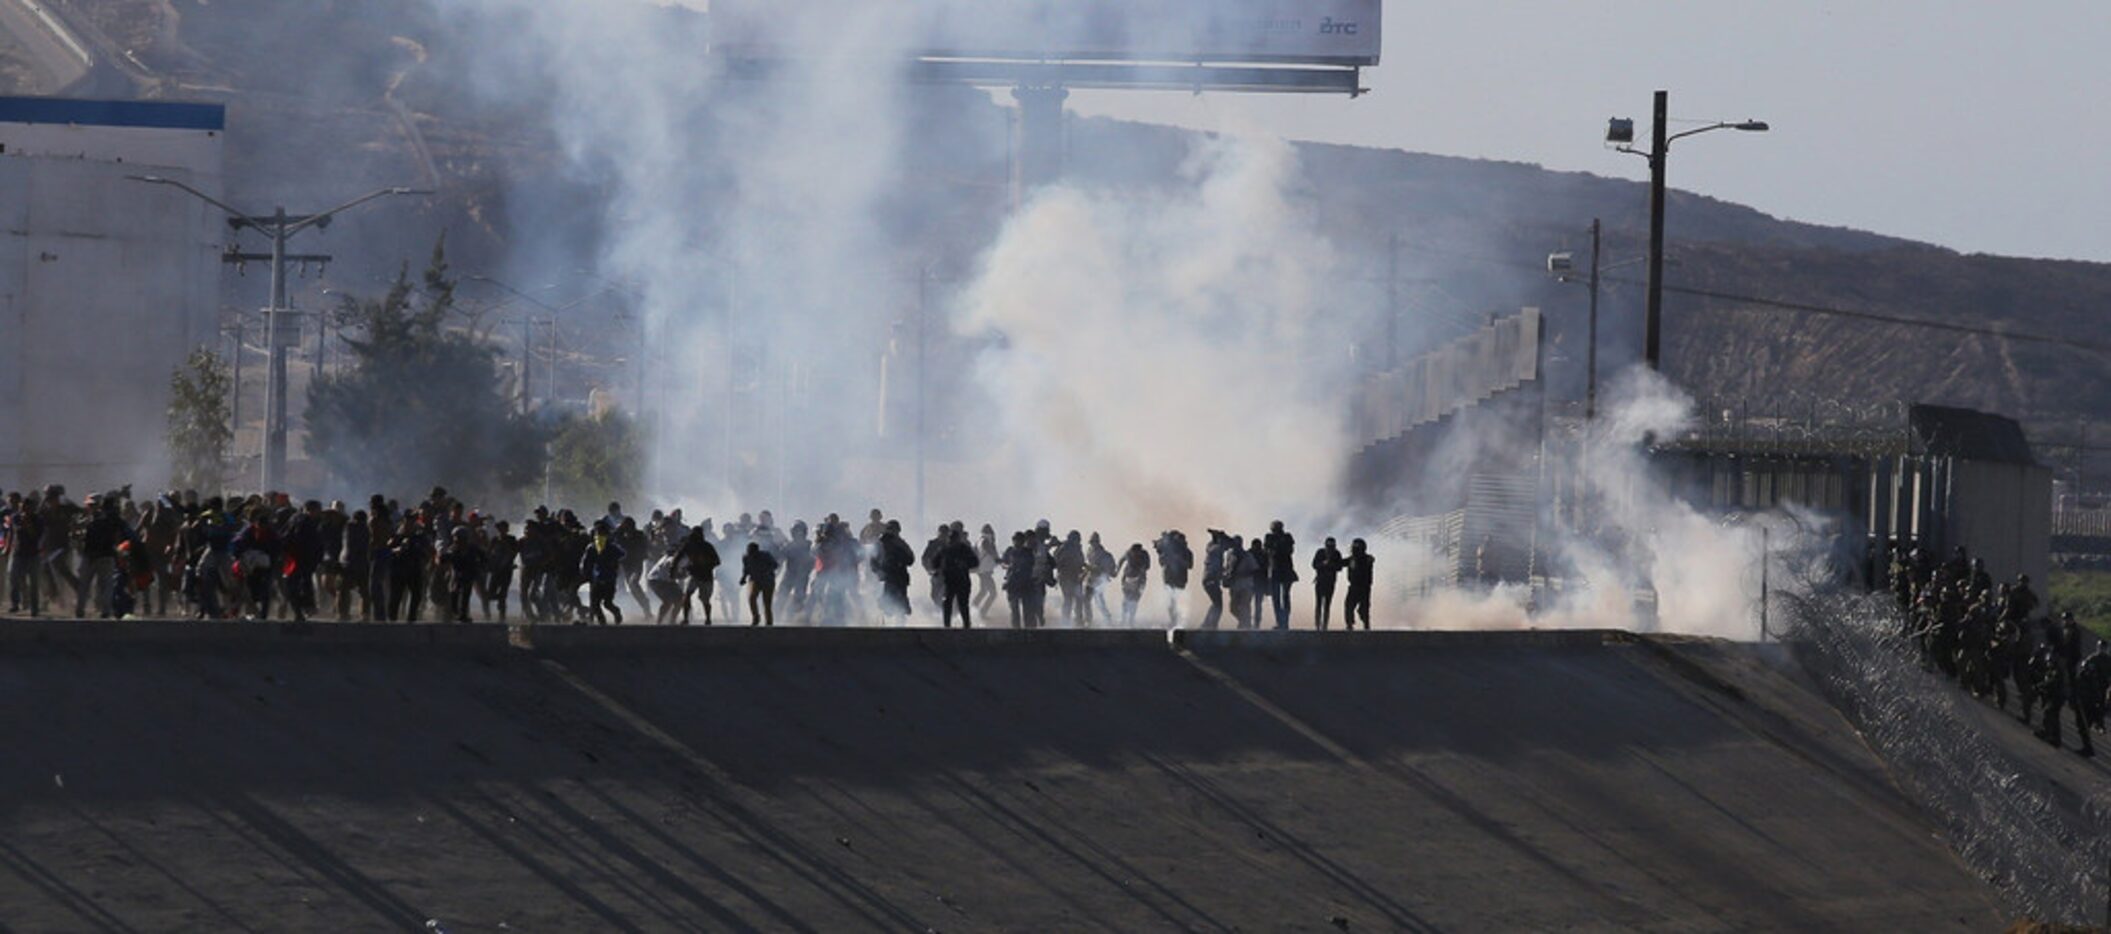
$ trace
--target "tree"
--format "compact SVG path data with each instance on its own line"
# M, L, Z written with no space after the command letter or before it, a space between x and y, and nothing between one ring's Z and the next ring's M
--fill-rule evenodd
M551 482L561 501L592 504L635 501L642 486L645 461L645 439L637 422L617 411L597 416L569 419L551 440Z
M233 429L231 423L231 376L229 366L208 348L195 349L182 365L173 370L170 383L171 394L167 414L167 441L174 486L179 489L218 491L229 473Z
M469 498L494 501L541 478L544 432L511 409L492 350L450 325L458 316L442 236L418 285L412 285L407 263L388 292L378 300L345 299L337 312L339 321L363 335L346 341L354 363L343 371L317 380L309 391L308 449L349 492L409 492L440 483Z

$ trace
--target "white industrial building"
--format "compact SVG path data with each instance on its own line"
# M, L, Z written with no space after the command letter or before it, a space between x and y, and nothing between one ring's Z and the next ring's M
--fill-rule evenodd
M165 417L171 374L193 348L215 345L225 225L219 214L175 188L132 181L127 176L152 175L180 181L217 198L221 195L225 108L214 104L0 97L0 378L0 489L63 482L74 495L128 483L155 490L167 484Z

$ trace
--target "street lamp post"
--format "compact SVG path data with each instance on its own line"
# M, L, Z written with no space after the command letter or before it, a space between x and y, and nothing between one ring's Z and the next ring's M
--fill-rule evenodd
M1635 149L1633 120L1615 117L1610 123L1606 140L1619 151L1647 158L1651 168L1651 189L1650 206L1651 222L1644 353L1646 363L1651 370L1661 370L1661 323L1665 229L1666 167L1670 144L1679 139L1717 130L1730 129L1748 132L1766 132L1770 126L1763 121L1721 122L1674 134L1668 134L1668 90L1655 92L1652 148L1646 151Z
M928 449L928 321L932 272L928 266L919 271L916 322L916 380L915 412L916 434L914 490L915 529L923 530L926 517L926 493Z
M156 176L127 176L133 181L174 187L226 213L230 226L236 230L256 229L271 236L271 253L259 257L234 252L226 258L233 263L260 259L271 263L270 307L266 309L266 336L269 359L265 415L265 441L262 462L261 486L264 492L278 492L283 484L287 441L287 347L281 329L281 317L291 313L287 299L286 268L288 261L328 261L327 257L290 257L285 250L291 237L307 230L327 227L336 215L382 198L401 195L426 195L432 192L399 187L380 189L323 212L309 215L289 215L282 206L269 215L255 215L236 209L180 181Z
M1597 380L1598 326L1601 277L1601 220L1594 218L1591 229L1592 243L1592 265L1589 283L1589 315L1588 324L1586 420L1595 420L1597 397Z
M623 289L620 284L604 281L604 287L561 305L554 305L537 298L529 292L487 275L470 275L466 280L485 284L497 288L548 313L549 341L551 360L548 382L549 403L554 404L558 401L558 379L557 366L559 355L559 320L561 316L602 295ZM554 284L541 287L535 290L545 292L558 288ZM640 382L642 392L643 378L641 369Z
M575 302L562 307L554 306L537 298L525 291L489 276L481 275L467 276L468 281L478 282L492 286L549 313L549 350L551 357L548 378L548 404L554 405L558 403L559 316L579 302ZM523 338L524 371L522 384L525 397L528 385L525 360L532 355L529 345L532 323L524 323ZM544 286L544 292L556 286Z
M1594 218L1591 227L1591 247L1590 272L1587 282L1589 293L1589 309L1587 339L1587 365L1586 420L1595 419L1597 395L1597 350L1598 314L1602 271L1601 254L1601 221ZM1562 282L1572 282L1574 259L1571 253L1563 251L1548 255L1547 264L1549 272Z

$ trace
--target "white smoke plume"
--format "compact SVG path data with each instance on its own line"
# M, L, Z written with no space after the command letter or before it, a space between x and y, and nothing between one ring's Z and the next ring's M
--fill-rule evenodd
M1534 598L1520 590L1414 594L1402 583L1433 557L1375 533L1384 516L1346 515L1337 497L1353 440L1346 428L1358 333L1371 317L1368 296L1331 278L1340 252L1303 198L1296 149L1261 132L1198 138L1180 176L1158 186L1060 183L1037 192L1000 224L946 223L926 204L916 222L989 238L951 246L974 259L967 281L947 290L952 345L986 347L972 359L971 391L988 400L977 448L933 468L928 517L1023 528L1039 518L1106 534L1113 551L1172 527L1187 531L1200 557L1207 527L1254 533L1280 517L1299 533L1306 556L1323 536L1370 538L1391 587L1381 587L1379 618L1427 627L1633 627L1635 593L1652 592L1662 628L1739 637L1755 636L1759 526L1723 524L1673 500L1648 475L1639 440L1677 432L1691 408L1665 385L1637 377L1612 394L1584 459L1585 486L1598 511L1592 534L1553 534L1539 550L1587 586ZM660 389L653 499L703 516L774 508L780 517L908 511L899 455L856 450L870 436L881 366L921 270L940 258L885 222L909 176L909 134L930 120L910 86L874 63L926 42L901 4L777 3L773 28L804 41L798 73L762 82L715 71L703 19L625 0L453 0L443 8L503 43L483 92L506 100L538 95L571 164L612 192L592 273L621 283L643 310ZM777 463L737 463L734 434L776 432ZM1782 519L1775 551L1792 554L1816 534ZM1073 164L1131 159L1124 151L1071 151Z
M736 475L777 494L788 487L813 490L809 503L839 492L821 454L834 446L815 440L853 435L888 323L874 308L901 273L879 220L879 205L901 178L906 86L872 70L872 50L905 44L904 16L892 5L782 6L773 21L788 34L808 37L799 69L782 80L746 80L720 72L707 53L712 36L706 19L629 0L459 0L443 8L480 37L501 36L482 90L503 100L538 92L569 162L613 193L604 217L581 220L605 228L603 252L585 270L630 294L644 316L641 350L659 371L648 394L658 418L651 482L657 499L726 512L758 505L735 502ZM732 433L781 433L794 445L812 442L811 456L787 456L770 465L736 463ZM728 386L741 391L729 405Z
M1470 629L1625 629L1644 628L1751 641L1781 631L1761 632L1761 591L1807 595L1824 583L1826 546L1833 531L1829 519L1804 511L1779 511L1729 520L1709 515L1672 495L1643 450L1649 439L1675 438L1693 425L1694 402L1653 372L1636 368L1619 375L1606 395L1602 416L1582 442L1576 468L1589 515L1587 532L1549 523L1541 548L1546 564L1566 570L1567 589L1533 592L1522 586L1437 591L1415 600L1404 622L1419 628ZM1393 574L1395 596L1409 600L1404 582L1422 577L1416 563L1437 560L1404 542L1407 571Z
M1333 263L1331 247L1287 194L1296 173L1295 152L1281 140L1244 136L1201 142L1172 192L1132 193L1060 185L1040 193L1009 224L982 264L982 276L961 300L957 325L965 334L1000 334L1002 344L979 361L979 381L994 397L1006 444L992 460L999 496L956 505L1018 519L1021 506L1082 515L1127 539L1147 541L1161 529L1260 528L1271 519L1305 516L1330 502L1348 452L1343 406L1348 339L1327 329L1324 273Z

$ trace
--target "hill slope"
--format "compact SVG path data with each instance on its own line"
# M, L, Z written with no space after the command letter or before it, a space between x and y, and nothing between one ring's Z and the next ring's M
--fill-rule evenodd
M0 923L23 928L402 929L437 919L450 930L655 929L917 930L1987 929L1998 916L1992 895L1938 841L1829 707L1759 651L1704 643L1633 643L1588 633L1248 639L1190 634L1190 652L1174 652L1159 633L585 631L538 632L535 652L505 647L503 629L205 627L77 624L0 626L0 683L12 708L40 713L0 719Z
M602 234L600 181L564 166L537 113L493 105L470 90L488 46L444 29L424 0L288 3L277 0L74 0L67 8L101 48L122 48L142 94L227 99L234 109L230 175L237 198L312 201L320 178L332 192L379 184L432 182L445 194L431 206L395 205L351 219L329 239L346 261L339 281L363 283L388 274L436 227L445 227L461 269L545 268L597 254ZM1495 311L1535 304L1550 311L1557 385L1564 394L1581 395L1582 291L1549 281L1541 265L1549 250L1579 247L1591 218L1603 218L1613 261L1640 255L1646 236L1646 191L1640 183L1503 163L1331 146L1305 146L1305 186L1357 277L1383 276L1389 239L1399 237L1407 277L1405 316L1432 340ZM2069 440L2111 405L2111 371L2100 352L1902 327L1674 295L1667 301L1667 367L1698 394L1748 400L1758 409L1804 410L1814 398L1858 406L1901 399L1988 409L2025 419L2042 440ZM1723 293L2055 336L2095 333L2111 305L2111 265L1972 256L1887 236L1790 222L1692 193L1672 194L1670 283ZM922 218L944 215L955 228L989 230L1002 221L1005 160L960 155L1003 151L1006 120L985 95L933 92L909 162L916 172L895 203L904 251L921 262L974 238L942 237ZM1078 119L1072 127L1076 149L1124 153L1122 166L1076 165L1079 177L1120 184L1163 185L1176 178L1192 135L1162 128ZM1640 277L1631 267L1607 289L1602 344L1607 368L1638 356Z

